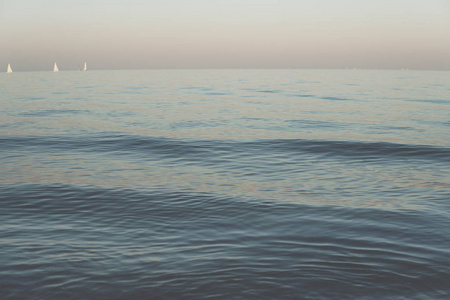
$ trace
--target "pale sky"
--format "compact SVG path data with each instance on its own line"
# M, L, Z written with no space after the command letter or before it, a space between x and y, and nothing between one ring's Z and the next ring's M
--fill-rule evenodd
M60 70L75 69L86 61L91 69L202 68L359 68L397 69L401 68L450 70L450 0L199 0L0 0L0 68L5 68L9 62L15 71L42 70L52 69L53 62L58 62Z

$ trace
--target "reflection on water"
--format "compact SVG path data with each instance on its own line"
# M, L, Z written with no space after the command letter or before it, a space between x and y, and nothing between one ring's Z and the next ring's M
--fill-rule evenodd
M447 119L446 111L436 102L447 98L449 92L445 84L431 89L412 89L413 86L445 82L446 72L411 72L411 76L405 78L397 76L394 71L365 71L357 72L329 71L327 75L320 71L282 70L263 71L243 70L238 72L226 71L157 70L153 71L94 71L84 75L73 72L67 72L49 87L50 74L37 72L13 74L19 78L8 77L4 85L20 83L20 79L28 78L28 87L12 94L1 104L7 115L0 122L9 134L26 134L78 132L123 132L133 134L179 138L285 138L390 141L419 144L447 144L445 123ZM313 122L313 128L303 125L308 122ZM15 126L22 121L29 126ZM335 125L340 126L338 133L335 129Z
M450 292L446 279L450 276L449 249L450 146L447 98L450 84L448 72L408 72L408 76L394 71L284 70L153 70L147 71L31 72L0 75L0 209L0 299L432 299L445 299Z

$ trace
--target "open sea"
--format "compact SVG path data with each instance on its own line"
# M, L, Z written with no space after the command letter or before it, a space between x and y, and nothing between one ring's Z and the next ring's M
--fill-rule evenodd
M0 299L339 299L450 299L450 71L324 70L140 70L136 71L105 71L17 72L0 76Z

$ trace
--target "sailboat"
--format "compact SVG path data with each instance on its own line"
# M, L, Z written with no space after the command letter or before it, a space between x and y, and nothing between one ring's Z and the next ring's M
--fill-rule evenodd
M7 69L6 73L12 73L12 70L10 65L9 63Z
M87 64L85 61L83 71L87 71Z
M55 72L59 72L59 70L57 66L56 62L54 63L54 67L53 71Z

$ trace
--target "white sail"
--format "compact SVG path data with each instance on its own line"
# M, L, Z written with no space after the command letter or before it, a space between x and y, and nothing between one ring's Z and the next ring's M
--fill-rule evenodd
M54 65L54 70L52 71L57 72L59 71L59 70L57 66L56 61Z
M12 70L10 64L8 64L7 71L6 73L12 73Z
M85 61L83 71L87 71L87 64Z

